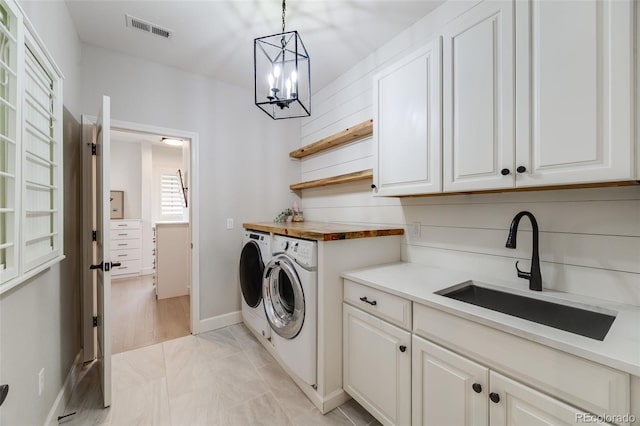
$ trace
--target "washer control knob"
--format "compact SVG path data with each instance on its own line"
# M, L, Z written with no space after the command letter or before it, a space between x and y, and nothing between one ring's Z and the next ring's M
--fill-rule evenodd
M283 241L282 244L283 250L286 251L288 250L289 246L289 242L287 241Z

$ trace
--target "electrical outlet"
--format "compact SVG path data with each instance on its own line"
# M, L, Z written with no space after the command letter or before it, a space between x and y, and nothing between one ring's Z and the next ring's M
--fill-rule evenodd
M45 369L43 368L39 371L38 378L38 395L41 396L44 389L45 383Z
M232 218L227 218L226 223L226 229L230 230L234 228L234 219Z
M414 222L411 224L410 235L411 237L415 238L419 238L421 235L421 223L419 222Z

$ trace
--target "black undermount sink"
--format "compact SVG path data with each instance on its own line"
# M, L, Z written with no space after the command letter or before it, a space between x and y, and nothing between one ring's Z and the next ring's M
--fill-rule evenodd
M446 297L489 309L569 332L601 341L603 341L616 317L612 315L602 313L514 294L483 287L469 283L442 290L436 293Z

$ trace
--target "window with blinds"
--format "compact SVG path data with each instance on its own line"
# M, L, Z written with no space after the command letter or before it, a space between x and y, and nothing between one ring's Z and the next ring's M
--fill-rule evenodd
M0 294L42 270L63 259L62 180L62 76L29 24L23 20L21 12L14 0L0 0Z
M184 211L184 200L181 185L177 173L170 173L164 172L160 174L160 214L163 219L181 218Z
M20 192L18 184L20 178L19 173L20 155L16 136L18 117L17 101L18 97L17 84L17 39L18 21L16 15L6 3L0 3L0 274L3 282L17 276L19 250L15 241L19 241L19 215L16 208L19 203Z
M59 221L59 215L61 183L57 169L60 165L61 150L57 148L61 141L55 138L56 116L60 116L55 109L54 80L48 71L36 57L31 49L27 47L25 54L25 68L26 74L23 107L24 122L23 137L24 166L23 173L24 190L23 211L23 224L24 234L23 255L26 269L55 256L61 239Z

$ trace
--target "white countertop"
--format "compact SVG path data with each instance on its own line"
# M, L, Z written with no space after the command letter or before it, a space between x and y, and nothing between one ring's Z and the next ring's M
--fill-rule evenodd
M394 294L424 305L441 310L526 339L635 375L640 377L640 307L549 290L537 292L528 290L528 281L514 278L514 282L506 283L469 273L434 268L418 264L403 262L345 272L341 275L346 279ZM606 313L617 312L616 318L604 340L600 341L543 325L439 295L433 293L470 280L484 287L499 289L526 296Z

